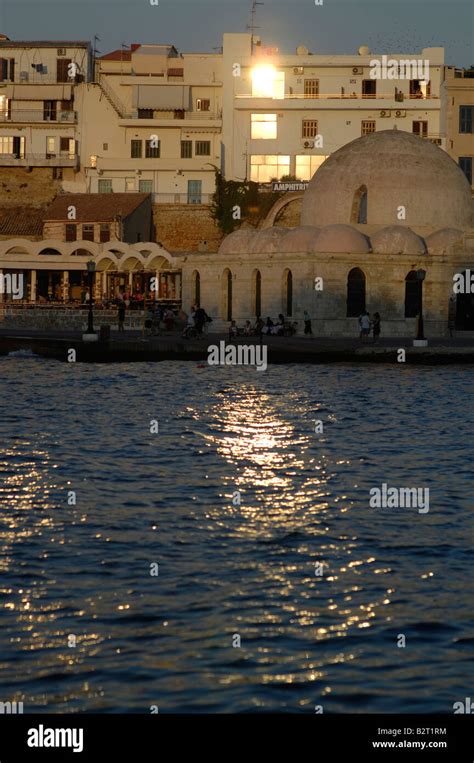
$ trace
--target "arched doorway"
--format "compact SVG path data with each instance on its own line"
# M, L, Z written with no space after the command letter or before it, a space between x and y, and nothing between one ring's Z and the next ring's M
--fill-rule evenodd
M261 315L261 274L259 270L254 270L252 277L252 300L253 314L257 317Z
M291 317L293 314L293 284L292 271L288 269L284 271L283 284L283 311L287 317Z
M225 269L222 278L222 314L224 319L228 321L232 320L233 307L232 303L233 299L233 293L232 274L229 269Z
M405 318L415 317L420 314L422 303L422 281L418 279L416 271L410 271L405 278Z
M201 303L200 273L196 269L192 275L192 300L195 305L200 305Z
M358 317L366 308L366 278L364 272L358 268L354 268L348 273L347 286L347 317Z
M456 330L474 331L474 294L468 293L458 293L456 296L456 303L455 326ZM463 280L465 284L469 284L470 280L466 275L466 271L462 271Z

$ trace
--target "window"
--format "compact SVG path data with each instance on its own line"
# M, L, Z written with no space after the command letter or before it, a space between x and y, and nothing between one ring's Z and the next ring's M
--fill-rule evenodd
M365 185L361 185L357 190L354 195L353 203L352 207L350 220L351 224L367 224L367 212L368 200L367 189Z
M15 58L5 59L0 58L0 81L7 81L14 82Z
M153 119L154 112L153 109L149 109L139 108L138 111L138 118L141 119Z
M325 160L327 156L311 155L297 155L295 158L295 173L297 178L302 181L309 181L317 170Z
M277 114L251 114L251 139L277 139Z
M376 124L375 120L362 120L361 125L361 136L366 135L372 133L376 131Z
M126 193L135 192L135 179L133 178L126 178L125 181L125 189Z
M347 317L357 317L365 310L366 304L366 280L365 275L361 269L357 268L353 268L348 274L347 285Z
M427 137L428 133L428 121L413 121L412 126L412 132L420 137Z
M145 140L145 158L160 158L160 141L155 139Z
M204 99L198 98L196 101L196 110L206 112L210 111L210 100L208 99Z
M318 132L318 120L302 120L302 138L312 138L317 136Z
M56 141L55 137L47 137L46 140L46 150L47 158L50 158L55 156L56 148Z
M416 79L410 80L409 97L412 98L419 98L421 99L430 96L431 92L431 86L430 82L427 83L421 80Z
M60 137L60 150L61 152L70 153L70 147L71 139L68 137Z
M472 184L472 161L473 161L472 157L459 157L459 167L464 173L469 183Z
M10 102L8 98L4 95L0 95L0 121L8 121L10 114Z
M185 118L185 110L183 109L175 109L174 112L174 119L179 119L184 120Z
M110 224L106 223L101 223L100 226L100 242L104 243L110 241Z
M65 238L66 242L76 241L77 239L77 228L76 224L66 224L65 229Z
M278 179L285 175L289 175L290 165L290 156L274 155L252 155L250 158L251 165L250 172L252 181L260 183L268 183L274 178Z
M57 111L56 107L57 105L56 101L52 100L45 100L43 103L43 117L44 121L56 121L57 117Z
M142 140L138 140L135 139L131 140L131 158L142 158Z
M112 193L113 191L112 184L112 180L110 179L99 179L98 184L98 192L101 193Z
M319 79L304 79L304 98L313 98L318 97L319 93Z
M196 141L195 146L195 156L210 156L211 150L211 141Z
M415 317L420 314L422 301L422 281L418 279L416 271L412 271L406 276L405 283L405 318Z
M251 71L252 91L252 97L262 97L278 99L284 98L285 76L285 72L278 72L271 66L258 66Z
M0 136L0 154L5 155L9 154L13 154L13 136Z
M369 98L374 98L376 95L376 80L368 79L370 80L362 80L362 97Z
M188 180L188 204L202 204L202 180Z
M153 193L153 180L139 180L139 192L144 193Z
M468 106L464 105L459 107L459 133L473 133L473 122L474 106Z
M182 140L181 143L181 158L192 158L192 141L190 140Z
M92 224L83 224L82 227L82 236L83 240L92 241L94 241L94 225Z

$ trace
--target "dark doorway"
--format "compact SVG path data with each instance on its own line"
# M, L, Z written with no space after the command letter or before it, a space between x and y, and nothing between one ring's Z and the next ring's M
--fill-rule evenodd
M405 282L405 318L415 317L420 314L422 303L422 281L418 280L417 277L416 271L410 271L406 277Z
M358 268L354 268L348 273L347 288L347 317L358 317L366 308L366 280L364 272Z

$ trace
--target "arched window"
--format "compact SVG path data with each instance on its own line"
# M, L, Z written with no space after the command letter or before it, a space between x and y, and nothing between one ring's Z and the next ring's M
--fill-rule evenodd
M365 185L361 185L355 193L351 213L351 217L350 222L353 224L367 224L368 206L368 197L367 188Z
M259 270L255 270L253 273L252 294L253 296L253 312L255 316L261 316L261 274Z
M232 274L230 270L226 269L223 274L222 285L222 291L223 305L222 314L225 320L230 321L232 320Z
M200 305L201 301L200 277L199 271L195 270L192 275L192 299L194 304Z
M283 289L283 310L287 317L291 317L293 313L293 284L292 271L288 269L284 272Z
M422 281L418 280L417 277L416 271L410 271L406 277L405 282L405 318L415 317L420 313L422 301Z
M348 273L347 286L347 317L358 317L366 308L366 280L364 272L358 268L354 268Z

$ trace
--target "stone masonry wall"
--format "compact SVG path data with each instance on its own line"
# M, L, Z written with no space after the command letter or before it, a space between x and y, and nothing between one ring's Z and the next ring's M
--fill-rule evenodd
M202 205L190 205L160 204L153 206L153 218L156 234L156 240L171 252L176 251L198 251L202 242L207 241L207 251L216 252L223 237L222 233L212 218L209 207Z
M50 203L60 191L60 181L52 179L52 168L33 168L29 173L26 168L14 167L2 167L0 171L0 207L19 207L23 205L29 207L40 207Z

